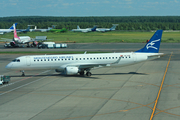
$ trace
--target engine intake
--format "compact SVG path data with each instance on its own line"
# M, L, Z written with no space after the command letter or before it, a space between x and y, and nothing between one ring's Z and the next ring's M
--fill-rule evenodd
M74 75L78 74L79 69L77 68L79 67L66 67L65 69L65 73L68 75Z

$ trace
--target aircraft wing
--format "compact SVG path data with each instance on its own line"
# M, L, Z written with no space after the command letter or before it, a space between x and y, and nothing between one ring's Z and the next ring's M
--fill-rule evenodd
M98 68L108 66L110 66L114 64L118 64L120 62L121 58L121 56L118 60L112 63L98 64L100 63L95 64L97 63L83 63L73 64L69 64L65 67L72 66L77 67L81 69L87 69Z
M29 41L30 42L39 41L43 41L47 40L47 36L36 36L36 38Z

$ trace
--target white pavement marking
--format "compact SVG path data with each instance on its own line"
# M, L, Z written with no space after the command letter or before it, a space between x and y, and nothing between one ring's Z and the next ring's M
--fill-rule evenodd
M1 93L0 96L8 93L23 87L33 83L41 80L47 77L51 76L52 75L48 75L48 76L38 79L34 81L28 83L15 88L5 92ZM41 74L51 71L49 70L46 71L39 74ZM18 81L14 83L20 82L21 81ZM1 88L2 88L2 87L1 86Z

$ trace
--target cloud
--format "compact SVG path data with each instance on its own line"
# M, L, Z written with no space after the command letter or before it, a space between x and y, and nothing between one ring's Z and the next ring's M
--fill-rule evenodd
M174 1L175 3L179 3L179 1L175 0Z
M104 1L104 3L110 3L110 1Z
M87 4L99 4L99 2L87 2Z

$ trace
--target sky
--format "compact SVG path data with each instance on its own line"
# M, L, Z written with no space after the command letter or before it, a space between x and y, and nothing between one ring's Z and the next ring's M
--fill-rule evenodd
M180 16L180 0L1 0L0 5L0 17L19 16Z

